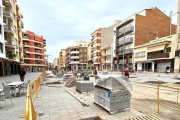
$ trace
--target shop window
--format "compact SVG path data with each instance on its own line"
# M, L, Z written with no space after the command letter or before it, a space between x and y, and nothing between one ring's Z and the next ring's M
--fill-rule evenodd
M82 46L82 44L79 44L79 46Z
M166 52L171 52L171 47L167 48L166 47Z

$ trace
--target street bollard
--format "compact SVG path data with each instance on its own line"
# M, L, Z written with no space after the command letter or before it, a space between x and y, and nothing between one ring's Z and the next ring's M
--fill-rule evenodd
M160 71L159 69L159 73L158 77L160 77Z

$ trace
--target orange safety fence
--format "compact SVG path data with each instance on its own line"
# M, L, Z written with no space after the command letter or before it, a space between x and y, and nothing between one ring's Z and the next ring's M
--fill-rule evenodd
M157 87L157 101L158 115L160 112L160 105L172 110L180 112L179 105L179 94L180 88L178 87L174 87L162 84L159 84ZM171 94L168 94L172 96L172 94L173 96L172 92L176 92L177 93L173 95L175 95L174 97L176 98L176 103L177 107L175 108L176 107L172 107L172 105L168 105L166 102L166 104L161 102L160 99L160 87L163 87L162 91L163 90L167 90L167 88L171 90ZM169 96L164 96L167 97L169 98ZM172 91L173 90L175 91Z
M45 70L38 78L30 82L27 86L27 91L26 102L25 111L25 115L24 115L20 117L25 117L26 120L37 120L37 116L35 111L33 103L33 99L38 97L38 92L41 88L41 80L43 80L45 78L46 72Z

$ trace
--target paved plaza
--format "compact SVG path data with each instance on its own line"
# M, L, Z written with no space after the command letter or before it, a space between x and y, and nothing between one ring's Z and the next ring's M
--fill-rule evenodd
M90 104L90 106L84 106L83 108L82 104L69 94L65 89L67 89L64 84L59 84L61 85L42 86L42 90L39 91L39 97L42 97L40 98L35 98L33 102L34 104L35 109L38 113L42 111L44 112L43 116L41 116L37 115L38 119L41 120L76 120L85 118L89 117L98 116L102 117L104 119L109 120L113 119L114 120L123 120L126 118L133 117L131 116L143 115L135 110L128 111L121 113L110 115L104 110L100 107L94 104L93 103L93 102L89 100ZM5 107L4 102L1 102L1 106L4 107L0 109L0 120L21 120L25 119L19 117L25 113L26 93L25 95L25 93L20 97L16 97L12 98L13 103L13 107L11 104L10 100L6 99L8 111L6 111ZM139 73L135 75L133 74L130 75L130 81L132 81L132 84L137 83L143 83L149 81L160 81L169 82L166 84L171 84L176 82L180 81L172 78L176 78L174 74L167 74L161 73L159 78L157 73L147 73L146 75L143 73ZM14 75L12 76L4 77L0 77L0 88L2 88L1 84L6 81L9 80L16 81L20 81L18 75ZM33 80L37 78L42 73L27 73L26 78L25 76L25 81L29 80ZM55 78L49 78L48 81L54 81L57 79ZM73 87L69 89L73 91L75 91L75 87ZM93 94L91 95L90 93L89 98L93 98ZM112 75L116 75L121 73L112 73ZM82 97L84 96L86 95L82 95ZM136 91L135 88L134 91ZM156 94L156 92L153 93Z

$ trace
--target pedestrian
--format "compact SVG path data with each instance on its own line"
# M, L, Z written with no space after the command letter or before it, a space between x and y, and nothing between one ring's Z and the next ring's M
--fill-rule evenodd
M63 68L62 70L62 75L63 73Z
M166 74L169 73L170 73L170 67L168 65L166 68Z
M25 68L21 68L21 70L19 72L20 79L23 83L24 81L25 75L26 73L24 69Z
M97 75L97 71L95 66L94 74Z

